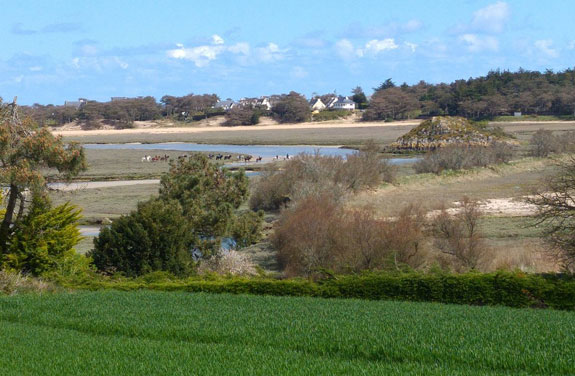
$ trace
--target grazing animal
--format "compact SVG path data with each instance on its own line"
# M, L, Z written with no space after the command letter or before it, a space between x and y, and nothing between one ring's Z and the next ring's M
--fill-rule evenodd
M144 162L150 162L152 161L152 157L149 155L144 155L146 156L142 157L141 161Z
M232 155L228 155L230 154L224 156L225 161L226 160L230 160L232 157Z
M244 161L245 163L249 162L252 158L252 156L250 155L245 155L244 157Z
M222 160L223 156L222 154L218 154L216 157L216 160Z
M255 161L257 162L255 163L262 161L262 157L260 156L258 156Z

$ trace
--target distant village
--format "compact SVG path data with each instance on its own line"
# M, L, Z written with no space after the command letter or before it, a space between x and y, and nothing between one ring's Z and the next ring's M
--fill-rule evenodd
M261 108L267 110L271 110L273 106L284 97L281 95L274 95L270 96L264 96L257 98L242 98L236 101L229 98L225 100L218 100L211 108L224 111L229 111L235 108L241 107L256 108ZM352 111L356 109L356 103L350 97L332 94L334 95L315 96L309 101L310 111L334 110L347 110ZM65 101L64 107L79 109L83 107L89 100L84 98L81 98L75 101ZM123 97L111 97L111 102L131 100L135 98ZM140 96L135 99L141 99L145 97Z

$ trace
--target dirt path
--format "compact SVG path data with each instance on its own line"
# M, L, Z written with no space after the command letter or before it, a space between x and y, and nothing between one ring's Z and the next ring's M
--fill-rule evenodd
M107 181L79 182L73 182L68 184L64 183L53 183L49 185L51 189L62 191L73 191L85 189L89 189L106 188L122 186L139 185L152 185L161 183L159 179L146 179L142 180L129 180Z

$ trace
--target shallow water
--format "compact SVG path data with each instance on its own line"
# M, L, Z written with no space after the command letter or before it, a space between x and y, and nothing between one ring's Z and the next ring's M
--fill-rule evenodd
M354 152L353 149L328 146L290 145L291 146L277 145L238 145L216 144L176 143L156 143L154 144L84 144L85 149L116 150L158 150L181 151L192 151L222 153L247 154L256 157L260 156L267 159L277 157L282 160L287 156L291 157L301 153L306 153L311 154L317 151L322 155L331 156L340 156L344 157ZM413 162L417 159L411 158L391 158L389 163L396 164L400 164Z

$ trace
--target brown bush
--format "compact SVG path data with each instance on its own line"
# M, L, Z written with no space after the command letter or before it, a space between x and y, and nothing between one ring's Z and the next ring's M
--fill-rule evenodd
M451 216L444 208L434 220L432 224L436 238L435 243L436 247L443 253L451 257L456 270L476 269L488 254L489 250L482 240L478 226L481 213L478 207L478 203L464 196L459 213Z
M278 252L278 262L288 276L301 275L308 276L320 268L333 268L336 252L334 250L337 244L337 233L342 212L342 208L331 200L323 196L318 198L311 197L301 202L295 209L285 211L272 237L272 243Z
M452 145L440 148L426 153L423 159L415 163L414 167L417 173L433 173L438 174L445 170L453 170L470 169L474 167L483 167L494 164L506 163L510 161L513 156L514 151L512 146L506 143L498 142L488 146Z
M283 213L272 239L272 243L277 250L280 265L288 276L300 275L308 276L322 269L328 269L339 273L354 272L365 270L400 269L405 266L416 268L423 266L426 259L424 229L426 221L423 210L414 206L410 206L404 209L398 218L390 220L376 218L373 210L368 209L346 211L328 196L309 197Z
M253 187L250 202L250 208L257 210L263 209L267 210L280 209L287 201L296 202L311 196L329 195L336 201L341 200L347 192L355 191L367 187L375 187L383 181L392 182L395 176L395 168L380 156L377 147L369 143L365 148L351 155L347 159L337 156L323 156L318 153L312 154L300 154L286 162L283 169L279 170L277 166L272 166L263 172Z

